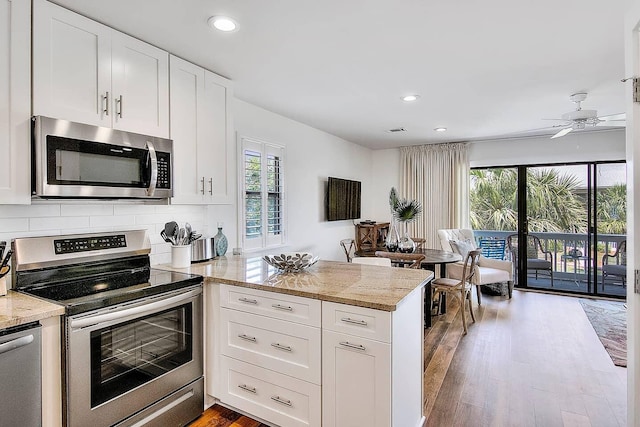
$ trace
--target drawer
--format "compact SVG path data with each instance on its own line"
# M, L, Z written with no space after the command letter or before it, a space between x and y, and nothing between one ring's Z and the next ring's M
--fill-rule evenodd
M322 328L328 330L349 334L369 339L390 343L391 341L391 312L329 302L322 302Z
M321 426L321 390L320 386L303 381L243 362L222 355L221 360L221 402L280 426Z
M321 384L321 330L317 328L239 311L223 308L221 312L221 354L317 384Z
M312 326L320 327L321 321L321 302L317 300L272 292L258 290L229 285L221 285L220 289L221 293L221 306L280 319Z

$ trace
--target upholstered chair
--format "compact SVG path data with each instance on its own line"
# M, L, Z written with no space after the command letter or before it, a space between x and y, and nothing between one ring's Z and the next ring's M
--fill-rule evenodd
M481 297L480 286L488 284L506 282L508 287L508 295L511 299L513 288L513 267L511 261L491 259L480 256L473 277L472 284L476 286L476 291L478 304L481 305ZM473 230L469 229L442 229L437 231L441 246L444 251L460 253L464 259L469 251L478 249L476 246L476 242ZM447 265L447 277L461 280L463 271L464 261ZM455 251L453 246L456 246Z

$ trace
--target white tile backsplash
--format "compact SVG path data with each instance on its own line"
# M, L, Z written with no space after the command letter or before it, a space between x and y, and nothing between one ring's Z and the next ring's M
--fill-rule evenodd
M120 230L147 229L152 244L151 261L153 265L171 262L170 245L164 242L159 234L166 222L174 220L182 227L188 221L197 232L205 232L207 227L207 206L183 206L130 204L118 203L68 203L43 202L45 203L21 206L15 205L0 205L0 240L9 241L13 238L52 235L116 231Z

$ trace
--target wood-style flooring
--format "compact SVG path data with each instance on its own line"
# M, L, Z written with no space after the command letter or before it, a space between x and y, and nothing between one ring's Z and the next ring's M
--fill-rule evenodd
M455 299L449 297L446 315L433 317L433 327L426 331L425 341L424 408L428 426L438 427L457 426L507 426L566 427L583 426L602 427L626 425L626 369L614 366L582 310L577 298L531 292L514 291L514 298L483 296L480 309L474 296L474 306L477 322L469 324L469 333L463 337L459 305ZM267 427L262 424L215 404L189 427Z

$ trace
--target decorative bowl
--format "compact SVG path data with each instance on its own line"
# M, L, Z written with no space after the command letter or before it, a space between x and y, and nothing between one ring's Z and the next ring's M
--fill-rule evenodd
M265 262L281 271L288 272L299 272L311 266L317 262L319 258L316 256L314 257L311 253L303 252L292 252L288 253L284 253L273 255L265 255L263 258Z

